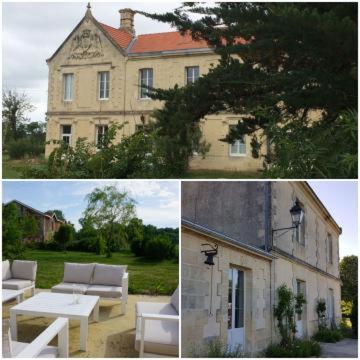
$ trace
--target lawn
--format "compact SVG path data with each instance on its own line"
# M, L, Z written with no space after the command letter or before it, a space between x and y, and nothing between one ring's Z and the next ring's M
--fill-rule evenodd
M183 178L190 179L245 179L257 179L262 178L262 172L245 172L235 171L215 170L189 170L187 174Z
M165 260L160 262L150 261L143 258L134 256L131 252L127 251L116 253L110 258L103 256L85 252L76 252L72 251L64 252L37 250L27 250L24 255L24 260L35 260L38 262L36 283L36 288L49 289L62 281L63 276L64 262L71 262L88 263L95 262L107 264L111 264L128 265L129 279L129 294L170 295L176 289L178 282L179 264L174 260Z
M41 167L45 164L45 160L43 158L25 159L13 160L9 159L8 155L3 154L2 174L4 179L17 179L24 178L24 171L28 170L31 168L36 168Z

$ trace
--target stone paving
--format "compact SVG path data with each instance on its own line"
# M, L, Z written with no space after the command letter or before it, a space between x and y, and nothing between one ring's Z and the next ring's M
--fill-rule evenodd
M323 358L358 358L358 341L355 339L344 339L336 343L320 343L322 351L321 356Z

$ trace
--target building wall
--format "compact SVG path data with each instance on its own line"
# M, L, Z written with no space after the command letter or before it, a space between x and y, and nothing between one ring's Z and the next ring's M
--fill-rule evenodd
M51 142L46 147L45 155L49 156L56 146L51 140L61 140L60 129L62 125L72 125L72 133L71 146L75 145L77 139L81 137L87 138L89 142L95 143L95 125L125 124L123 129L117 134L116 141L121 141L122 137L132 135L135 131L135 125L141 124L140 116L145 116L146 121L150 121L150 112L162 106L161 102L148 99L140 99L139 78L139 70L143 68L153 68L153 86L166 89L176 85L185 86L185 66L199 66L200 76L206 74L211 66L217 64L219 56L210 52L198 54L189 54L178 56L125 57L119 51L95 25L91 20L85 20L77 30L58 52L55 57L48 62L49 70L47 128L46 140ZM246 156L230 156L229 144L219 141L229 132L229 125L238 123L242 116L220 115L211 115L202 120L201 125L205 139L212 145L205 159L197 155L190 163L191 167L199 169L218 169L255 171L262 168L262 159L252 159L250 144L251 138L246 137ZM103 56L87 59L73 59L69 57L72 47L72 39L77 35L81 35L84 30L90 30L92 34L99 36L103 52ZM110 95L109 100L98 100L98 71L110 71ZM74 73L74 94L73 101L63 101L63 75L67 73ZM261 151L265 153L264 146Z
M271 327L272 307L270 301L270 261L261 257L255 256L233 246L218 242L213 239L196 233L183 227L182 232L182 315L182 356L202 355L207 343L213 339L218 338L226 345L228 328L227 322L228 302L228 274L230 267L237 267L245 272L245 352L249 355L254 355L268 345L271 341ZM212 244L219 243L218 254L214 259L215 264L212 268L204 264L205 257L201 252L204 241ZM213 288L213 296L211 302L211 283ZM210 314L210 303L212 310Z
M263 247L265 234L264 225L264 199L265 195L264 182L216 182L207 181L203 182L182 182L181 190L182 206L182 216L198 224L206 226L240 241L254 246Z

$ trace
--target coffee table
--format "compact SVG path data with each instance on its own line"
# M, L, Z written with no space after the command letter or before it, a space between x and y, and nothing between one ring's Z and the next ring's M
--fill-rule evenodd
M19 303L23 301L24 291L22 290L16 290L6 289L2 289L2 303L3 303L16 298L18 303Z
M87 351L87 346L88 328L89 316L93 311L93 320L98 322L99 312L99 296L79 295L80 303L75 305L73 302L73 295L71 294L54 293L42 292L16 305L10 309L10 327L12 338L15 342L17 339L17 315L36 316L47 317L52 318L63 317L74 320L80 320L80 350Z

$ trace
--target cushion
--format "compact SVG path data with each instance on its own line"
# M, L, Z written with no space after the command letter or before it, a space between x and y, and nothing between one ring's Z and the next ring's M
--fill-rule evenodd
M179 323L175 321L157 320L146 320L144 340L144 352L153 354L173 356L178 356L179 352L179 346L178 342L179 338ZM140 350L141 328L141 317L137 317L137 321L135 343L135 348L138 352Z
M122 279L123 275L126 271L128 265L114 265L96 264L95 266L94 275L92 280L92 284L101 285L105 285L121 287L122 285Z
M171 304L167 303L145 302L137 302L135 306L136 316L141 316L142 313L153 314L174 315L178 315L178 314L175 310Z
M6 261L2 261L2 280L6 280L11 278L11 276L10 265L9 260L4 260Z
M86 295L93 295L108 298L120 298L122 295L122 287L109 286L105 285L91 285L87 288L86 293Z
M28 280L35 281L36 277L37 266L37 262L36 261L32 261L14 260L11 267L11 273L13 278L20 279L24 279Z
M73 283L90 284L91 278L92 277L95 264L91 263L90 264L72 263L64 263L64 273L63 282L66 283Z
M178 286L173 294L172 293L171 299L171 303L173 307L174 307L178 314L179 314L179 288Z
M26 288L31 286L32 284L33 286L33 282L29 280L19 279L7 279L9 280L4 280L2 283L2 288L5 289L18 290Z
M72 294L74 289L73 285L75 285L75 289L77 293L84 294L85 294L86 291L88 287L89 286L85 284L73 283L69 283L63 282L61 283L56 285L51 288L51 292L59 293L63 293Z

